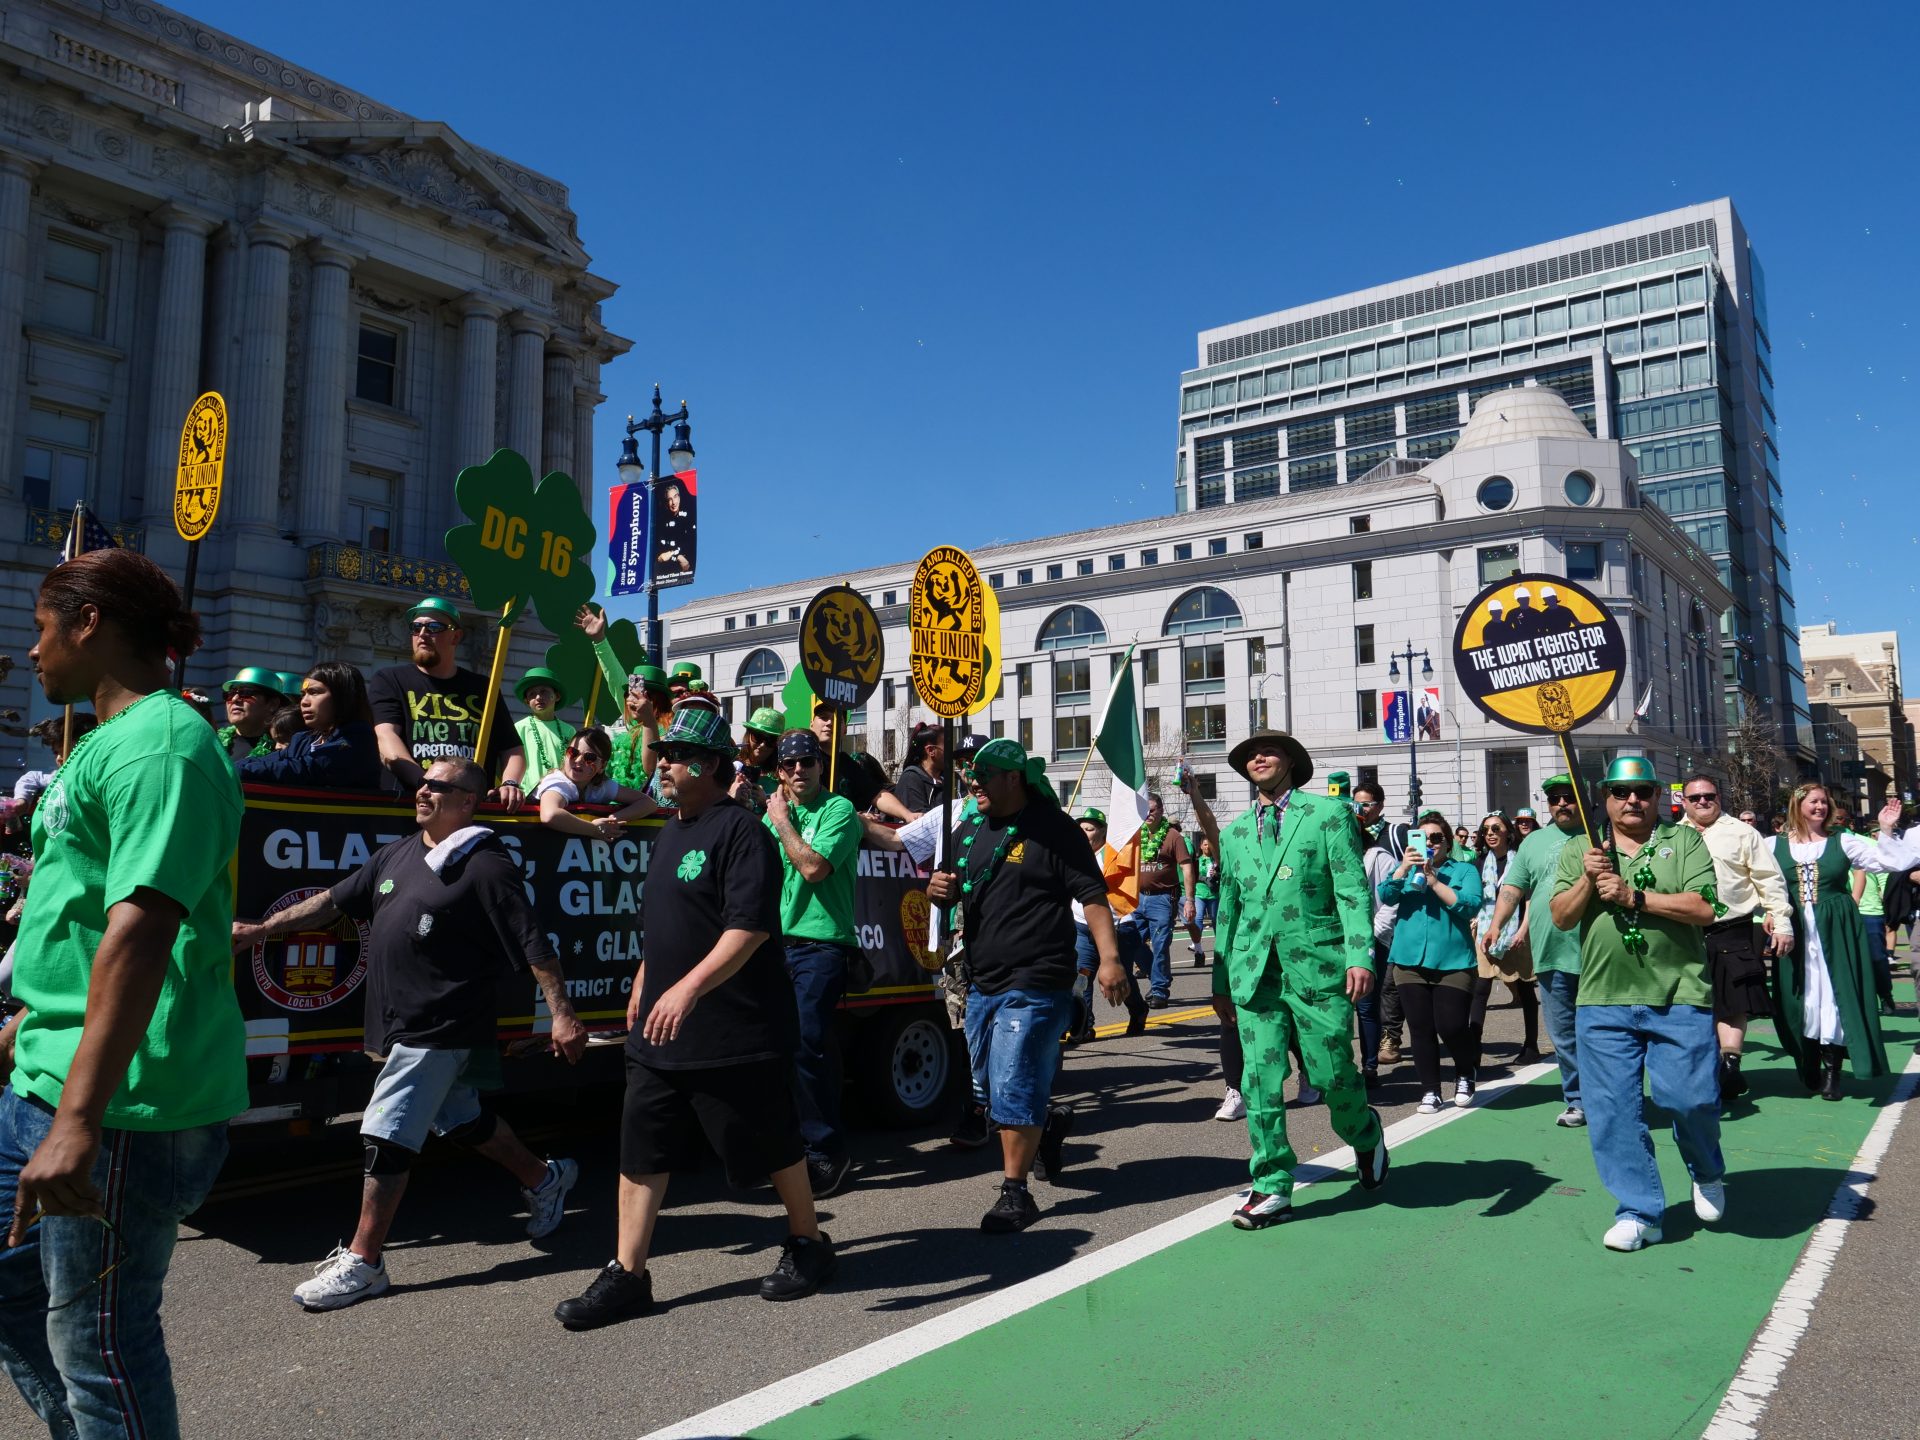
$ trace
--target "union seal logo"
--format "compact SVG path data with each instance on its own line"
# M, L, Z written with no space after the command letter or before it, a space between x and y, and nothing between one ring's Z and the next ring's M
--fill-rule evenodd
M70 822L70 810L65 796L63 779L57 774L42 796L36 815L46 834L50 836L56 836L64 832Z
M347 998L365 978L370 937L370 926L344 917L327 928L301 932L256 944L251 954L251 969L260 993L279 1007L296 1013L323 1010ZM321 887L307 887L285 893L268 907L264 915L268 918L322 891Z
M906 949L924 971L935 972L943 968L939 953L926 945L931 913L931 903L923 890L909 888L900 901L900 915Z

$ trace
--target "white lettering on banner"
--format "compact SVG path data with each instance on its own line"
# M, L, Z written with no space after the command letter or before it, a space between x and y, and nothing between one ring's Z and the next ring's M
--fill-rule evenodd
M920 871L909 855L904 852L882 850L863 847L859 853L857 865L857 875L866 878L917 878Z
M631 992L632 976L607 976L587 979L570 979L566 981L566 989L570 999L575 1000L606 998L616 994L625 995Z
M398 834L376 833L370 837L358 832L348 832L341 842L341 853L336 857L329 857L318 832L276 828L264 838L261 855L269 867L280 870L351 871L365 864L373 850L399 839Z
M1466 656L1475 673L1487 676L1491 691L1500 691L1605 670L1598 655L1608 641L1604 627L1584 626L1575 630L1501 643L1474 650Z
M639 911L639 887L634 881L622 880L610 882L597 880L590 881L568 881L561 885L558 896L562 913L572 916L638 915Z
M618 962L637 962L643 958L640 934L630 930L616 929L601 931L596 940L596 958L603 963ZM623 994L630 984L630 980L623 983Z
M558 873L633 874L639 870L645 855L641 842L626 838L613 842L597 839L570 838L566 843L556 868Z

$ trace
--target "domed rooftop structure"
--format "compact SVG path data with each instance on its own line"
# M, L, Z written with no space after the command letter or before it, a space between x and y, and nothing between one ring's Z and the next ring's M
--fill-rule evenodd
M1586 441L1594 438L1558 392L1543 386L1498 390L1481 398L1452 453L1457 453L1520 440L1543 438L1568 438Z

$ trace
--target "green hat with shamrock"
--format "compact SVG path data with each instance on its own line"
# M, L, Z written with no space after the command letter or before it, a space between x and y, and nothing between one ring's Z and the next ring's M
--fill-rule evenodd
M1623 755L1613 761L1604 778L1605 784L1658 784L1653 763L1645 756Z
M703 706L685 706L674 710L671 721L650 749L682 745L726 756L732 755L735 750L728 725L723 715Z
M454 628L464 628L459 611L452 602L441 597L433 596L422 600L408 610L408 619L425 618L442 620Z
M282 693L278 673L261 667L249 666L241 669L223 685L223 693L229 693L238 688L255 688L274 694Z
M525 704L529 690L537 686L546 686L555 692L557 707L565 707L567 700L565 689L555 672L545 667L530 667L518 682L515 689L516 696Z
M786 729L784 715L780 710L765 706L755 709L745 722L743 728L760 734L777 738Z

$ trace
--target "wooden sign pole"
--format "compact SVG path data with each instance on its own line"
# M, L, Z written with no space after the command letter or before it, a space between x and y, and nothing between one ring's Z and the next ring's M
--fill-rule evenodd
M512 613L515 601L509 601L502 611L502 621L499 631L486 694L483 700L483 714L473 761L484 768L491 737L493 718L498 707L498 695L503 676L510 630L505 618Z

